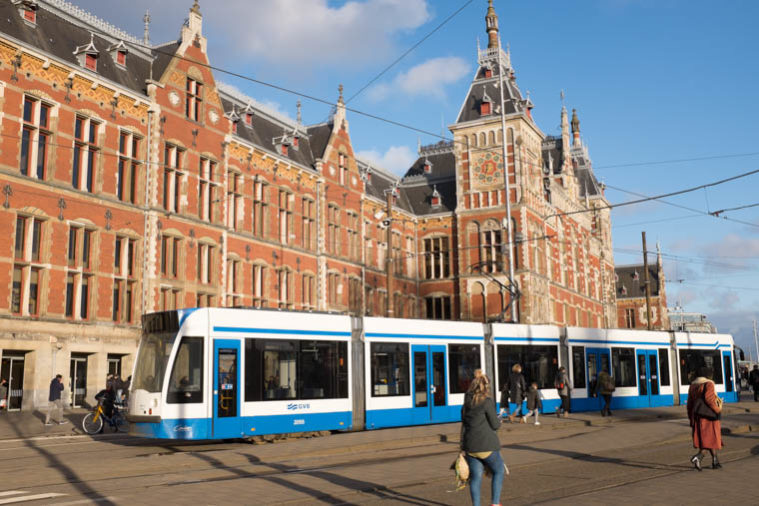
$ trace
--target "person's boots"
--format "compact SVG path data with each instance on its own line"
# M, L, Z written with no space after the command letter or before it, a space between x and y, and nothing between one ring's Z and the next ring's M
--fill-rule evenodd
M700 463L701 458L701 454L696 454L690 459L691 463L693 463L695 469L699 471L702 471L701 462Z
M722 467L719 461L717 456L713 456L712 459L712 469L721 469Z

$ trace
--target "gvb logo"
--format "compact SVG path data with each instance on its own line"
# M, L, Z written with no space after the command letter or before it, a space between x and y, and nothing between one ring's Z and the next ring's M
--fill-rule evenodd
M287 409L290 410L310 409L310 404L306 403L291 403L287 405Z

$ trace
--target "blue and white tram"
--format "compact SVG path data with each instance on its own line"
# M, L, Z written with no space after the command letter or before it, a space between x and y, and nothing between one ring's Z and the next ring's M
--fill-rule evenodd
M352 423L350 354L351 350L351 320L349 316L236 309L188 309L146 315L143 319L144 335L139 349L131 386L129 414L131 433L147 437L181 439L204 439L235 438L265 434L350 429Z
M139 436L175 439L218 439L331 430L357 430L459 421L465 393L476 369L481 368L495 381L497 394L501 393L513 365L519 363L528 382L537 382L543 397L544 412L554 412L560 401L553 384L559 366L565 366L570 376L572 411L598 410L600 406L594 387L597 374L606 367L617 385L612 401L612 410L684 404L689 385L701 365L712 367L718 394L730 403L736 401L733 339L728 335L504 324L376 318L258 309L203 308L156 313L143 316L143 335L133 373L129 407L130 433Z

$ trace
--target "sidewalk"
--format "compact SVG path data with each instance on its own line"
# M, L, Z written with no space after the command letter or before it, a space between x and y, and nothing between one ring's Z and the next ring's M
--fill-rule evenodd
M686 418L686 406L647 408L631 410L616 410L612 417L601 417L599 412L590 412L572 413L566 418L558 418L552 413L540 414L540 426L533 426L534 418L529 418L526 424L504 422L498 432L505 433L528 431L563 429L581 426L596 426L632 422L651 422L659 420ZM455 423L382 429L361 432L343 433L337 438L322 438L323 443L331 439L329 446L338 445L343 447L362 446L381 446L386 443L396 445L400 442L416 443L428 441L458 441L460 434L460 423ZM35 437L78 435L84 434L81 425L82 420L89 411L85 409L64 409L64 419L70 422L63 425L44 426L45 411L4 412L0 413L0 440ZM730 419L730 415L753 413L759 413L759 403L753 401L750 395L744 394L740 403L725 404L722 423L723 431L738 432L745 432L751 429L739 420L734 421Z

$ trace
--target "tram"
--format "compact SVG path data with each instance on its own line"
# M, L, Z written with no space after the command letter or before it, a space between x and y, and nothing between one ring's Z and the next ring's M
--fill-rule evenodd
M701 365L713 367L718 394L728 402L736 401L733 339L729 335L505 324L354 317L335 314L235 308L199 308L154 313L143 316L143 333L132 377L128 418L131 434L151 438L196 440L240 438L289 433L362 430L460 421L460 408L475 370L481 368L495 381L497 401L513 364L521 363L527 382L536 381L543 397L544 411L552 412L560 402L553 383L559 366L565 366L570 375L573 412L600 409L594 390L595 378L602 368L608 368L617 385L611 409L626 409L684 404L690 382Z

